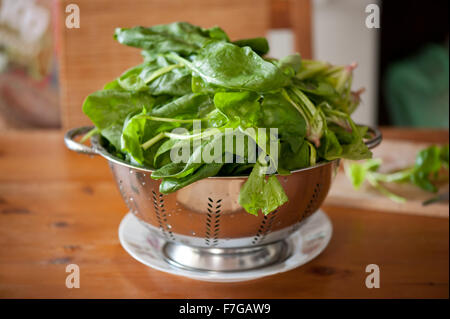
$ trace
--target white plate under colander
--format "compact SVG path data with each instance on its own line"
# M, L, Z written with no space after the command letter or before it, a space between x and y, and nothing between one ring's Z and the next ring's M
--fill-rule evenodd
M319 255L325 248L328 244L332 235L332 224L328 217L323 211L319 210L307 219L298 230L291 234L286 240L290 247L291 255L283 261L268 266L250 270L230 272L215 272L192 270L177 267L169 263L163 255L162 248L166 241L150 232L145 226L141 224L133 214L129 213L122 219L119 228L119 240L124 249L134 258L144 264L157 270L172 274L186 277L197 280L213 282L235 282L253 280L263 277L287 271L300 266L310 261Z

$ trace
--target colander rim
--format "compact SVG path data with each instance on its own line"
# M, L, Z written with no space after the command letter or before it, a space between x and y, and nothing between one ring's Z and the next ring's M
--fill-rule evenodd
M100 155L109 161L126 167L141 171L147 173L153 173L154 169L147 168L130 163L123 160L115 156L110 153L101 145L100 140L100 135L96 135L91 137L91 142L92 146L96 153ZM290 171L290 174L298 173L315 169L319 168L323 166L330 165L333 163L339 162L340 159L336 159L331 161L322 161L312 166L307 167ZM243 179L248 178L249 175L234 175L232 176L213 176L207 178L209 179ZM277 176L290 176L288 175L274 174Z

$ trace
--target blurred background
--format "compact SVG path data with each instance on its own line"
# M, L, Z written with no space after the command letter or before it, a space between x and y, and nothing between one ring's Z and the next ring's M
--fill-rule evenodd
M138 25L151 25L176 21L186 21L206 27L221 25L233 39L264 35L268 37L271 47L270 55L278 58L299 50L303 57L325 60L335 64L349 64L355 61L359 64L354 76L354 90L364 86L363 103L353 116L358 123L398 126L437 128L449 128L449 103L448 0L423 1L343 0L134 0L127 1L111 0L73 0L0 0L0 129L67 128L89 123L80 110L85 95L100 88L130 66L138 63L141 58L137 49L120 46L112 38L114 28ZM379 27L370 28L365 24L369 16L377 13L366 9L373 4L380 8ZM74 22L73 3L79 10L79 28Z

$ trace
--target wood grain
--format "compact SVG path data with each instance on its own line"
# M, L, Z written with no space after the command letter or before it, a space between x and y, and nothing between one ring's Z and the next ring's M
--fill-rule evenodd
M291 19L289 14L290 8L290 2L293 0L270 0L270 24L271 28L276 29L287 29L291 28Z
M449 131L444 129L438 129L416 128L404 127L400 128L396 127L383 127L382 130L383 137L386 139L390 139L410 141L414 142L431 143L440 144L449 143Z
M334 229L331 243L321 255L308 264L289 272L250 282L228 284L206 283L166 274L149 268L136 261L123 250L118 241L117 228L127 210L114 184L106 162L103 158L75 154L65 149L61 131L29 131L25 132L10 132L0 135L0 298L245 298L448 298L449 236L449 222L439 218L393 214L328 205L322 208L330 215ZM381 272L381 289L366 289L365 284L365 266L372 263L379 264ZM80 265L81 278L79 290L65 288L66 266L71 263ZM409 138L426 140L427 132L416 134L409 132Z
M312 5L310 0L290 0L290 15L291 27L295 35L295 50L300 53L303 58L307 59L311 59L313 55L312 44Z

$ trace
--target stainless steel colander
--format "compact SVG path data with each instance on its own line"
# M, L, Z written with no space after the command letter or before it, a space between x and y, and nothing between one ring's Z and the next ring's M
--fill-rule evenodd
M160 181L151 179L151 170L139 167L123 161L108 153L102 145L98 135L91 138L91 147L79 143L74 140L76 136L84 134L93 127L82 127L68 131L65 136L65 143L69 149L81 153L93 155L100 155L107 159L121 194L130 210L149 231L164 239L166 243L163 249L164 255L168 262L178 267L203 271L242 271L269 265L283 260L289 256L290 248L285 239L299 228L308 217L318 210L326 197L339 164L339 160L318 164L314 166L294 171L290 176L277 176L289 199L287 203L267 215L260 214L256 216L247 213L238 203L239 192L247 177L212 177L200 180L171 194L166 195L159 192ZM377 129L371 128L372 138L366 143L370 149L381 143L381 134Z

